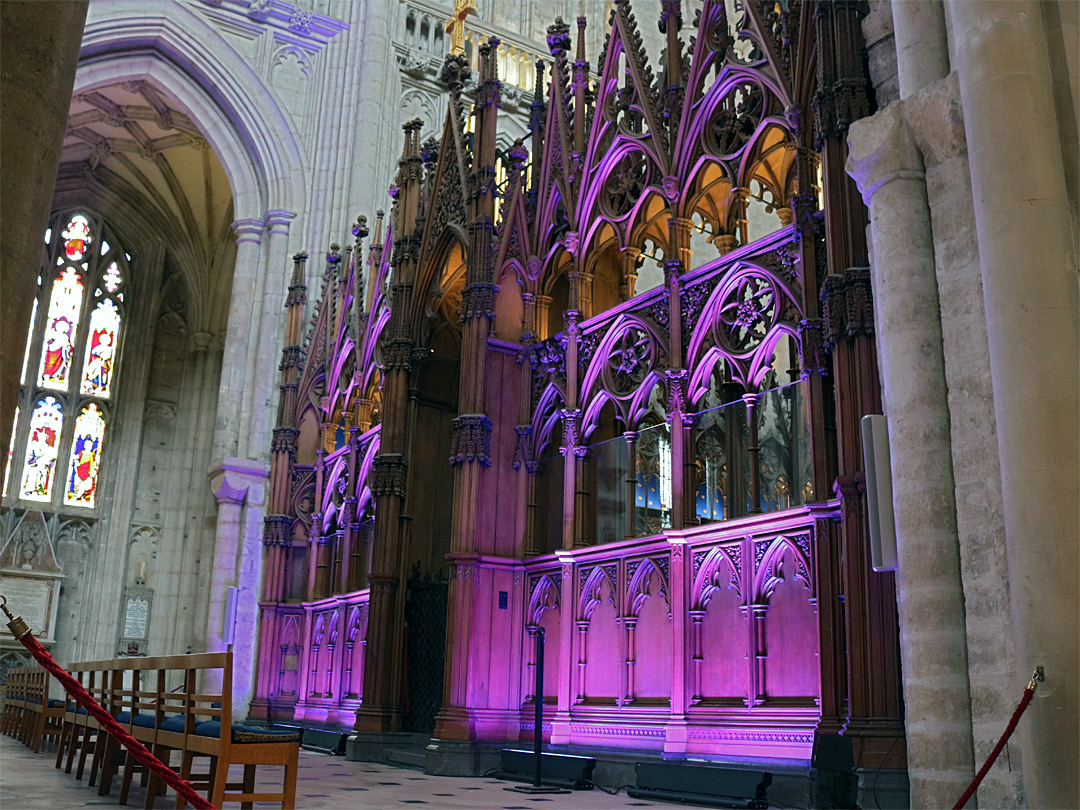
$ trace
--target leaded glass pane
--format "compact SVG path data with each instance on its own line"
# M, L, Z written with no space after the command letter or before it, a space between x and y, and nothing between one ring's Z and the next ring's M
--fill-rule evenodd
M49 396L38 402L31 417L20 492L23 499L47 502L50 498L59 448L59 442L63 419L61 407L53 397Z
M51 297L47 323L43 340L43 349L39 374L39 386L66 390L80 316L83 288L81 277L72 267L67 267L55 281Z
M110 293L115 292L119 287L122 281L121 275L118 270L115 260L108 267L103 277L103 282L106 290Z
M96 404L91 403L85 407L77 419L75 425L68 479L64 499L64 504L94 507L100 460L101 447L105 426L105 420Z
M78 261L82 259L88 248L91 241L89 222L81 215L74 215L63 233L64 240L64 252L69 261Z
M80 390L84 394L106 398L110 396L113 364L121 320L116 304L112 300L106 299L98 304L91 316Z

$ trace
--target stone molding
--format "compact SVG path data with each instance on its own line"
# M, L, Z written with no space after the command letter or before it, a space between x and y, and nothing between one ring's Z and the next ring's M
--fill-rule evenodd
M855 122L850 126L848 140L849 154L846 166L847 173L855 180L865 204L869 206L875 192L889 183L903 179L924 180L925 170L923 159L915 140L904 119L902 102L894 102L873 115Z

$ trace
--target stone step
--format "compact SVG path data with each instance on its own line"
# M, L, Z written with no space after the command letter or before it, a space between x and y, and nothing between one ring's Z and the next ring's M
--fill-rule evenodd
M425 766L425 761L426 757L424 749L414 749L388 748L384 750L383 758L386 763L412 769L423 770Z

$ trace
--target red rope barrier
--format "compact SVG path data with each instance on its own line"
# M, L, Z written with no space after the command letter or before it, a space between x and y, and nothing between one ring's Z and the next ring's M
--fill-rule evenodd
M1019 704L1013 714L1003 734L990 754L988 758L971 783L954 806L953 810L962 810L976 791L1005 746L1015 729L1021 716L1029 705L1034 695L1040 675L1040 671L1036 670L1029 683Z
M15 637L45 669L57 679L69 694L93 716L110 735L128 749L137 760L156 774L197 810L216 810L215 806L198 794L190 783L184 780L170 768L159 760L137 740L127 733L119 723L83 688L81 684L63 669L33 635L21 617L13 617L4 601L0 606L10 620L8 626ZM43 696L43 701L47 702L47 696Z

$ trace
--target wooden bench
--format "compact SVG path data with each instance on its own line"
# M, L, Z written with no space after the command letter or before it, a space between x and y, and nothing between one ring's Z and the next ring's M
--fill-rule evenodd
M232 654L227 652L141 658L129 658L72 665L72 670L83 673L96 690L95 696L129 733L187 780L206 790L208 799L219 809L225 802L241 802L247 808L253 802L280 802L283 810L294 809L300 733L246 726L232 722ZM100 771L99 793L108 793L121 760L120 746L107 734L99 733L94 748L91 783ZM255 793L255 771L258 764L284 767L282 792ZM126 803L131 782L141 768L128 752L124 758L120 802ZM156 774L142 772L147 788L146 807L151 807L163 788ZM80 723L77 709L64 713L65 724L72 725L67 740L73 740ZM229 765L244 765L242 783L228 783ZM205 773L192 772L196 757L208 757L210 769ZM178 751L181 759L175 768L170 761L173 751ZM89 748L84 736L80 766ZM175 807L180 808L187 804L178 795ZM83 722L84 735L94 719ZM68 750L68 763L75 752Z
M42 741L46 739L59 740L64 707L64 700L49 699L50 677L42 667L34 665L14 668L8 671L6 686L4 716L2 730L30 747L35 753L39 752Z

